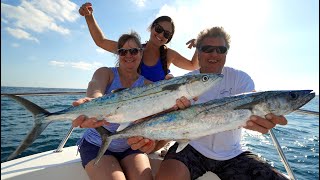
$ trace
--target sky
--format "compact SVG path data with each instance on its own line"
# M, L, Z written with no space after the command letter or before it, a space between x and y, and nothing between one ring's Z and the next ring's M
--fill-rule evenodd
M142 42L148 41L150 35L148 28L155 18L165 14L172 17L176 27L175 33L168 47L174 49L186 58L191 59L194 51L187 48L186 43L189 39L196 38L200 31L215 26L222 26L231 35L231 42L225 65L247 72L255 82L257 91L271 90L310 89L319 94L319 0L313 0L222 0L116 0L96 0L91 2L93 6L95 18L104 34L109 39L116 40L123 34L134 30L140 35ZM109 67L116 66L117 56L96 46L91 37L84 18L78 14L79 6L88 1L78 0L1 0L1 86L36 87L63 88L75 88L86 89L89 81L97 68L105 66ZM180 76L188 72L171 65L171 73L175 76Z

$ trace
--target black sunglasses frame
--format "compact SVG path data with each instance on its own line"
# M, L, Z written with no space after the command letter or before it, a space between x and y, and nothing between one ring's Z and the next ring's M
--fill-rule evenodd
M206 53L211 53L215 51L216 51L216 53L220 54L224 54L228 51L227 47L223 46L217 46L206 45L202 46L198 48L199 50L200 51Z
M137 55L139 52L140 51L144 50L141 48L133 48L127 49L121 48L117 50L118 55L123 56L125 56L128 52L132 55Z
M156 32L160 34L160 33L164 32L163 35L166 39L170 39L172 37L172 33L170 31L164 30L164 28L160 25L158 23L154 23L154 27Z

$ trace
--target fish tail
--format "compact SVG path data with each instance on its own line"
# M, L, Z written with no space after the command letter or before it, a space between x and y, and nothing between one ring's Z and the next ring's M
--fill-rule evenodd
M37 117L37 115L42 114L47 115L52 114L41 107L24 98L22 98L22 97L11 94L7 94L4 96L6 96L14 100L20 104L25 108L31 112L34 116L35 117Z
M34 125L32 129L28 134L26 137L18 147L6 160L10 160L14 158L30 146L38 137L50 123L51 122L42 122L45 117L50 115L51 113L47 111L39 106L22 97L10 94L8 94L4 95L14 100L20 104L25 108L30 111L33 115L35 124Z
M30 146L44 130L50 123L50 122L47 123L35 124L32 129L23 141L16 149L13 153L11 153L9 157L8 156L7 161L14 159L17 156Z
M101 137L102 141L102 143L96 158L94 164L94 166L96 166L105 152L108 148L112 140L112 138L110 137L112 133L106 129L101 126L102 127L95 128L99 133Z

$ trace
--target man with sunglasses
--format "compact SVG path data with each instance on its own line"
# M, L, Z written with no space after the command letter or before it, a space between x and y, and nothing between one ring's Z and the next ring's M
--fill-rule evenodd
M288 179L273 168L266 162L260 159L257 155L245 150L240 144L241 136L241 127L239 129L218 133L192 140L182 151L176 154L177 143L170 147L162 163L156 176L156 180L167 180L172 179L177 180L196 179L204 174L208 171L215 173L220 179L277 179ZM195 103L202 103L214 99L221 98L241 93L254 91L254 82L248 74L242 71L229 67L225 67L226 58L230 44L230 36L226 33L222 27L214 27L200 32L197 39L196 46L198 50L198 57L200 69L194 71L188 74L211 73L222 73L224 77L216 86L199 97ZM267 114L266 119L256 116L251 116L245 128L263 133L266 133L277 124L285 125L288 121L282 116L276 116L272 114Z

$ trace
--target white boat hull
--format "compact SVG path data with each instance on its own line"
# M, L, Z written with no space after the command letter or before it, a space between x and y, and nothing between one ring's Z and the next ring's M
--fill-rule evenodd
M61 152L54 152L53 150L40 153L20 158L12 160L7 162L1 163L1 179L20 180L39 180L45 179L52 180L50 179L68 180L72 179L81 180L89 180L89 178L82 166L80 156L77 152L77 146L72 146L70 147L63 148ZM159 168L162 159L159 155L161 150L149 155L150 161L154 176ZM211 173L207 173L197 180L220 180L215 174Z

